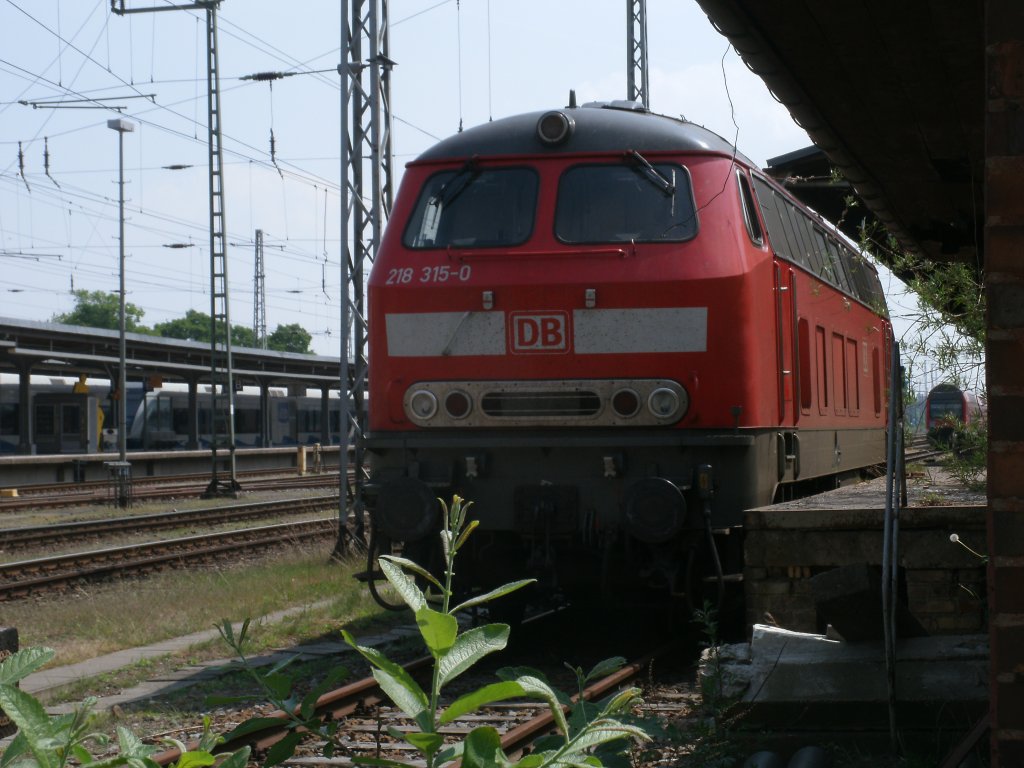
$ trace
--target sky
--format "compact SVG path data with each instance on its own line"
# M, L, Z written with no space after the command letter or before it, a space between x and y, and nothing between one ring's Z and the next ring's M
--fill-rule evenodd
M110 0L0 0L0 23L6 42L0 53L0 316L42 321L74 307L73 289L118 291L118 135L106 121L119 116L137 125L124 136L126 300L144 310L142 324L151 325L182 316L190 309L210 312L205 17L201 11L181 10L120 16L110 12ZM340 0L223 0L218 15L230 307L231 324L254 326L254 230L264 230L267 330L297 322L313 334L312 351L331 356L339 353L340 81ZM580 102L626 98L626 3L616 0L390 0L394 166L398 170L438 140L494 117L563 106L572 88ZM694 0L647 0L650 107L654 112L683 117L721 134L757 164L812 143L710 23ZM895 316L913 307L887 273L883 277ZM291 73L271 84L243 78L263 71ZM167 6L171 0L127 0L127 8Z

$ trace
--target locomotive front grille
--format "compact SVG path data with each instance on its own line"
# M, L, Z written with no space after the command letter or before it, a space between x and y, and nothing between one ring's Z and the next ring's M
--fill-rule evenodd
M528 391L512 392L505 391L487 393L481 398L480 407L486 416L496 418L588 417L596 416L602 408L601 397L595 392L551 391L532 392Z
M403 400L403 408L410 421L425 428L468 428L549 426L658 426L676 424L688 410L689 398L685 388L676 382L664 379L625 379L577 380L550 381L449 381L417 382L407 387Z

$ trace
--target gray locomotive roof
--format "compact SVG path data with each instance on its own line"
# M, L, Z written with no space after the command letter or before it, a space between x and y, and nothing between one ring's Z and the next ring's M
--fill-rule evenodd
M496 120L469 129L448 138L433 146L418 157L416 162L452 159L467 159L473 156L610 152L633 150L640 152L671 151L707 151L733 155L733 145L713 132L695 124L633 108L633 102L605 104L587 104L581 107L567 107L559 110L574 119L575 128L568 140L553 146L544 143L537 137L537 121L548 111L527 113ZM748 165L753 165L741 153L736 157Z

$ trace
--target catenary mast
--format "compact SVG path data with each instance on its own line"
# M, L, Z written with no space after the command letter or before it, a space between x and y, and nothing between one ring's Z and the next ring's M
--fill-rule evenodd
M111 0L111 11L118 15L178 10L204 10L206 19L208 102L209 212L211 320L211 364L210 377L211 399L211 479L204 493L205 497L235 495L240 488L236 472L234 413L234 389L229 302L222 139L220 85L217 39L217 13L221 0L195 0L191 3L135 8L126 8L126 0ZM227 457L218 454L220 449L226 449Z
M344 293L341 309L341 348L342 432L344 438L339 460L340 480L339 538L336 549L339 555L345 545L349 467L355 472L351 492L355 537L361 540L364 530L363 486L366 481L364 447L366 420L367 359L368 332L365 290L365 271L373 262L392 203L392 143L390 97L390 76L394 63L389 56L389 23L388 0L342 0L341 45L345 58L338 68L341 79L341 282Z
M626 0L627 26L627 99L640 102L644 107L649 109L649 96L646 0Z

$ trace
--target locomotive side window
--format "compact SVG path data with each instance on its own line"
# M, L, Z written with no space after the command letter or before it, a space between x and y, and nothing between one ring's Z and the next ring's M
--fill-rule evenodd
M771 245L778 255L793 261L859 299L876 311L884 311L885 301L877 276L864 257L819 227L809 215L783 196L761 177L753 176L754 192L763 217Z
M787 200L786 207L800 242L803 256L803 263L807 264L814 273L825 277L835 283L835 277L827 271L826 263L819 253L814 240L812 224L806 215L791 202Z
M864 256L859 253L847 251L846 265L859 298L877 312L886 315L887 313L884 295L876 271L872 269Z
M526 241L532 233L536 205L538 182L536 173L532 169L517 168L482 169L468 163L462 170L437 172L425 183L403 235L403 245L416 249L456 247L504 247L518 245Z
M817 246L826 271L832 282L839 285L845 292L857 295L848 277L840 256L841 252L838 243L825 235L824 231L815 226L814 231Z
M805 242L806 237L801 213L787 200L762 179L755 175L754 182L757 200L763 214L771 244L776 253L800 265L818 275L818 264L812 263L809 256L810 252L809 242Z
M659 163L651 165L600 165L578 166L567 170L560 178L555 219L555 236L564 243L654 242L677 242L692 239L697 233L697 219L688 172L677 164Z
M747 177L741 169L737 169L736 172L744 218L749 237L753 243L759 246L763 245L763 235L760 222L757 217L752 193Z
M776 203L774 192L763 180L755 176L754 180L757 201L762 214L772 247L780 255L788 257L795 261L788 244L782 222Z

